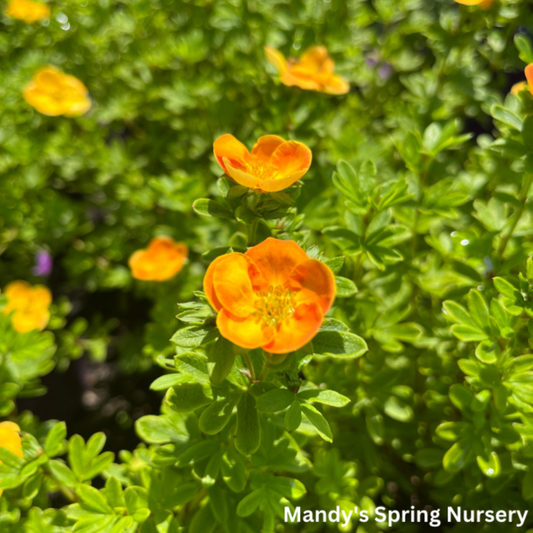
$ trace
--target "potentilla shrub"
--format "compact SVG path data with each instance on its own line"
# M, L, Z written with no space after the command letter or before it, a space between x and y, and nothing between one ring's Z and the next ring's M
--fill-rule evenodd
M97 2L9 0L0 14L0 532L5 533L159 533L349 531L523 531L533 526L529 511L533 497L533 213L530 201L533 168L533 13L527 1L308 0L261 2L246 0L101 0ZM157 377L145 389L162 407L146 415L124 406L111 430L103 425L104 410L81 413L85 435L74 434L51 410L43 421L22 407L25 398L45 398L50 372L67 382L66 368L83 355L86 370L116 367L121 377L141 383L148 372ZM138 440L117 454L108 448L114 434L134 425Z

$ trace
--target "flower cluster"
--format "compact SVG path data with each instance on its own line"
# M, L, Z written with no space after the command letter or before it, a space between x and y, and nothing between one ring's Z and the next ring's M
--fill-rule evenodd
M52 300L50 291L47 287L40 285L32 286L24 281L16 281L7 285L4 291L7 301L7 305L3 308L3 313L12 316L12 325L17 332L24 333L36 329L43 330L48 323L50 317L49 308Z

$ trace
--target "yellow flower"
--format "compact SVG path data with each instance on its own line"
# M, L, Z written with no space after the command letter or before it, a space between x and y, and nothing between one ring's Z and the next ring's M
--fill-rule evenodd
M42 114L53 116L64 115L69 117L80 116L87 112L91 106L91 102L88 96L88 90L80 80L73 76L65 74L58 69L52 66L47 66L42 68L35 74L33 80L25 87L23 95L26 101Z
M6 421L0 423L0 447L6 448L10 451L18 456L18 457L23 458L23 453L20 435L19 436L20 429L18 425L12 422ZM0 489L0 497L3 491Z
M278 71L280 75L280 81L287 86L296 86L302 89L315 91L338 95L348 93L350 89L349 85L344 79L339 76L334 74L334 63L324 46L315 46L308 49L303 53L299 60L290 59L287 61L285 57L279 51L266 45L265 50L267 59Z
M167 236L161 236L153 238L146 249L137 250L129 259L129 264L134 278L141 280L162 282L170 279L177 275L182 268L188 255L188 247L183 243L176 242L171 238Z
M458 3L463 5L472 6L477 6L482 9L486 10L490 9L495 0L454 0Z
M15 281L6 286L4 293L8 301L3 310L4 314L8 315L12 312L12 325L17 332L24 333L36 329L43 330L48 323L50 316L49 309L52 299L50 291L47 287L40 285L32 286L24 281Z
M20 20L28 24L30 24L50 17L50 8L46 4L39 2L35 2L31 0L10 0L6 11L5 12L6 16Z

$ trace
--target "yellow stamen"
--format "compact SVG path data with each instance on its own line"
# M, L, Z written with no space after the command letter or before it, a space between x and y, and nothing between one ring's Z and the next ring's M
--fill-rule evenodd
M255 303L256 312L254 314L255 317L263 321L268 326L277 328L283 320L291 317L295 312L293 299L291 291L278 286L269 285L268 291L260 291L258 294L259 297Z

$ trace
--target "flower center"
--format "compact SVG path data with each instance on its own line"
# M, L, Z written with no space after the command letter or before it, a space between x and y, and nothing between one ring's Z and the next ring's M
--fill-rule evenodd
M256 310L253 316L263 321L266 325L277 328L282 321L292 316L295 312L293 299L291 291L278 286L274 286L270 285L267 291L261 291L256 294L260 297L254 303Z
M271 163L260 160L251 160L246 163L248 173L261 180L266 180L275 179L276 169Z

